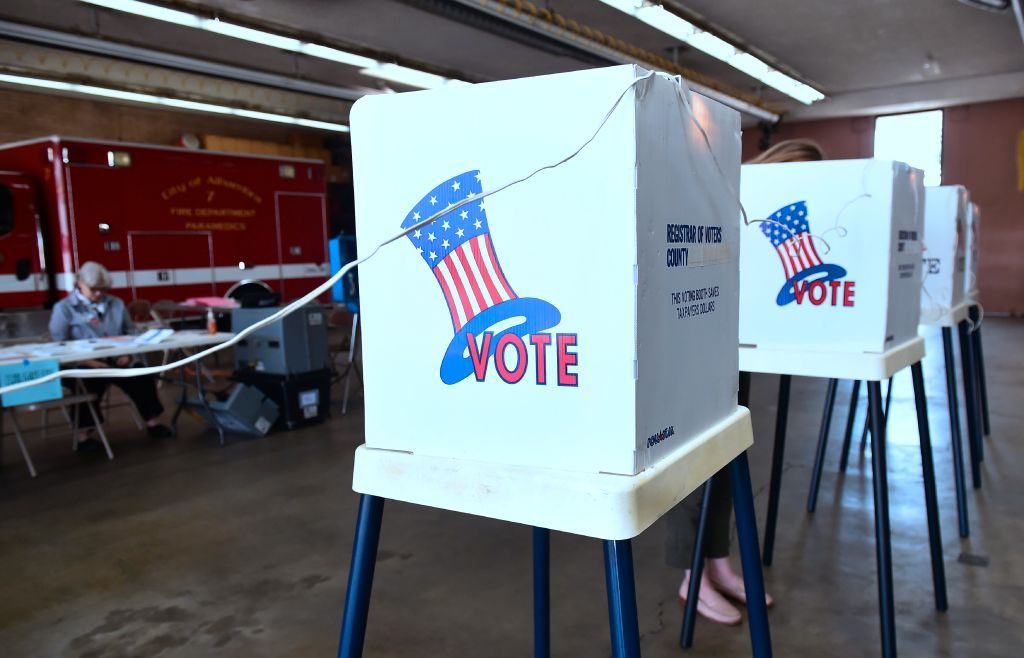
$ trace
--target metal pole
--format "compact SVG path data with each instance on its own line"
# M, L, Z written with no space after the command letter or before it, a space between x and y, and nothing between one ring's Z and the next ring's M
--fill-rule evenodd
M978 406L975 394L973 356L968 335L967 320L960 322L958 327L963 373L963 381L965 401L965 413L967 418L968 432L968 443L970 454L973 485L976 489L981 487L981 475L980 464L983 459L983 451L978 418Z
M550 654L550 531L545 528L533 527L533 571L534 593L534 652L535 658L547 658Z
M827 446L828 437L837 389L838 379L829 379L826 395L815 460L807 501L807 513L814 513L816 504Z
M769 567L772 563L783 466L791 380L791 375L780 375L778 399L768 503L764 540L763 557L763 564Z
M932 447L928 420L926 395L921 362L916 362L911 367L919 434L929 539L936 610L945 611L948 607L940 524L939 519Z
M714 476L704 483L700 513L691 561L690 577L681 633L680 638L680 648L689 649L692 645L697 613L698 598L704 563L704 547Z
M747 454L743 452L729 464L730 478L746 596L753 658L771 658L772 654L770 631L768 620L765 590L759 555L756 520Z
M630 540L604 540L604 554L613 658L640 658L639 634L635 595L632 553Z
M957 390L956 371L953 348L952 331L951 327L942 327L942 333L947 396L950 424L950 432L953 455L954 476L959 526L959 535L963 538L969 537L969 519L966 498L966 478L963 459L963 450L961 429L959 415L959 406Z
M869 381L868 385L871 431L876 552L882 656L886 658L894 658L897 654L896 646L891 545L887 477L885 424L883 419L881 389L880 381Z
M371 592L381 525L384 499L376 496L362 495L360 499L351 564L349 573L342 628L338 654L338 658L360 658L362 654L368 615Z
M861 380L854 380L852 385L850 406L844 436L839 467L840 472L845 473L847 469L853 429L855 422L861 384Z

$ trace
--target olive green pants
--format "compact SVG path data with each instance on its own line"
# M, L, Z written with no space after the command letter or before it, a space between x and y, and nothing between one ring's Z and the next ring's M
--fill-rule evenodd
M666 565L687 569L691 567L704 489L702 485L665 514L666 531L665 546ZM716 558L727 557L729 553L732 503L729 473L727 467L712 477L711 499L705 535L704 556L708 558Z

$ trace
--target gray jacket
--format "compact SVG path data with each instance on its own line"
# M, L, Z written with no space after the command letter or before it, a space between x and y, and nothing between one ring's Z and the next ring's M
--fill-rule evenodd
M54 341L85 339L129 334L134 331L134 326L128 315L124 304L119 298L106 294L98 302L104 308L101 314L72 292L53 307L49 325L50 333Z

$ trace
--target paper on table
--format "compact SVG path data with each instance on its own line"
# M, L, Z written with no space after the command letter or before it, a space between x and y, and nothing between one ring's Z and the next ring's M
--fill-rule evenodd
M134 343L139 344L150 344L159 343L171 336L174 332L174 330L169 328L162 328L158 329L152 329L134 338Z

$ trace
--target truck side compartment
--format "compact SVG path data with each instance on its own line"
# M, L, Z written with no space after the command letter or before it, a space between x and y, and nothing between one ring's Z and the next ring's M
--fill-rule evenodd
M0 309L48 308L72 286L74 272L84 261L97 260L111 271L114 282L112 293L126 300L180 300L196 296L223 295L242 281L262 281L287 300L303 295L328 275L326 193L323 164L317 161L223 153L121 143L52 137L0 147Z

